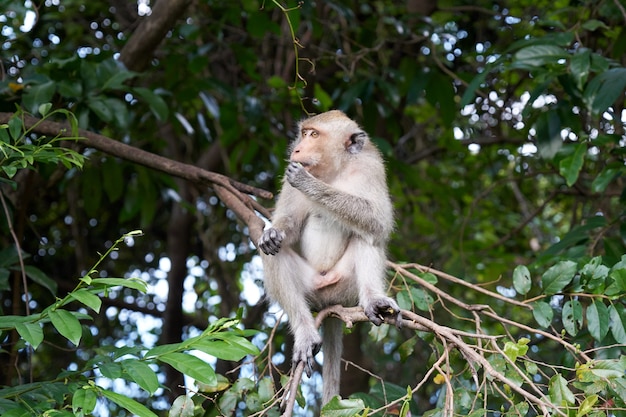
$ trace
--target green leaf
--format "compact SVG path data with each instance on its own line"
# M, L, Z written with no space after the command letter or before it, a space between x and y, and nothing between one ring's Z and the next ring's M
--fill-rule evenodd
M272 399L275 394L275 388L274 383L272 379L268 377L265 377L260 380L258 384L258 388L259 398L262 403L266 403Z
M316 104L320 111L325 111L329 110L332 106L332 99L330 95L325 91L323 89L319 83L314 86L314 97L317 102Z
M609 305L609 325L612 335L617 342L621 344L626 344L626 314L625 307L620 304Z
M542 301L540 301L533 304L533 316L539 325L544 328L549 327L552 321L553 317L553 311L549 304Z
M351 417L363 411L366 407L362 399L342 399L338 396L335 396L325 405L322 408L320 416L323 417Z
M562 127L560 116L555 110L549 110L541 113L538 117L535 126L536 131L538 152L541 157L547 160L551 160L563 146L563 141L560 135Z
M112 109L108 106L106 100L99 98L91 98L87 103L87 105L92 112L95 113L98 118L105 122L112 122L114 115Z
M567 57L566 51L562 47L546 44L544 45L533 45L519 50L514 56L514 65L519 65L535 67L539 67L551 64L557 64L560 59Z
M80 323L77 318L67 311L62 309L49 310L49 317L53 325L59 333L70 341L77 347L82 336L82 329Z
M90 415L95 408L97 400L97 395L91 387L87 385L83 387L74 391L72 398L72 409L75 415L79 415L77 414L82 411L82 415Z
M128 374L130 378L142 388L151 394L152 394L159 388L159 384L157 376L154 370L152 370L148 364L136 359L128 359L120 362L123 370Z
M425 87L425 96L427 100L433 107L437 108L444 125L450 126L454 118L456 108L455 95L456 93L453 84L448 77L443 75L440 73L433 73L430 77L428 84Z
M211 341L205 340L188 346L193 349L196 349L220 359L232 361L238 361L247 355L252 353L248 350L244 349L236 345L233 345L223 341L217 340Z
M560 161L559 166L559 173L566 179L566 184L570 187L577 181L578 177L583 165L584 159L587 150L587 146L584 142L576 145L575 153L567 157Z
M134 400L124 395L119 394L115 392L107 390L102 390L101 393L110 400L134 414L140 417L158 417L157 415L141 404Z
M122 374L122 368L120 364L116 362L103 362L98 364L98 368L103 376L112 380L119 378L121 378Z
M529 340L525 338L521 338L517 343L510 342L510 341L506 342L503 350L506 356L513 362L515 362L519 356L522 356L526 354L528 350L528 344Z
M8 124L4 124L0 125L0 142L2 142L6 144L10 144L11 142L11 138L8 132Z
M110 202L117 202L123 194L125 182L123 172L123 165L116 163L113 158L107 158L103 165L103 171L102 180L104 189L108 197Z
M58 287L57 283L38 268L32 265L28 265L24 267L25 274L33 281L50 291L52 295L56 295Z
M146 88L141 88L139 87L132 90L147 102L150 109L157 119L161 121L167 120L169 113L169 108L165 100L160 96L155 93L151 90Z
M593 410L593 406L597 403L599 397L595 394L594 394L587 396L581 403L577 412L576 417L582 417L586 415Z
M605 191L609 184L621 174L621 169L605 167L592 182L591 187L592 192L597 193L601 193Z
M25 340L35 349L40 345L44 338L42 329L39 323L31 323L25 322L23 323L16 323L15 328L21 337Z
M70 293L70 296L93 310L97 313L99 313L102 304L102 300L97 296L93 294L86 289L80 289L80 290Z
M549 394L552 403L560 406L573 405L575 404L575 399L574 395L567 385L567 381L559 374L555 374L550 380L549 385Z
M202 383L209 385L213 385L217 383L217 380L214 369L208 364L197 357L187 354L174 352L175 353L169 353L158 357L159 360L170 365L182 373Z
M23 130L23 126L22 122L20 118L16 116L13 116L8 122L9 132L14 141L18 141L21 138Z
M553 245L545 251L544 256L553 256L565 249L580 244L588 239L588 232L596 228L602 227L606 226L606 218L603 216L595 216L586 219L585 224L574 228L564 236L563 236L559 242Z
M613 283L609 286L614 288L614 292L618 294L623 293L621 292L626 292L626 269L621 268L619 269L615 269L610 272L609 276ZM608 292L608 287L607 290Z
M117 90L121 89L126 90L127 86L123 85L126 80L136 77L138 73L127 71L122 71L115 73L108 79L104 83L101 88L103 91L108 89Z
M143 358L148 358L152 359L154 358L158 359L159 356L185 349L186 345L181 342L177 343L156 346L148 351Z
M595 19L590 19L588 20L587 20L581 25L585 30L594 31L599 28L608 29L609 29L607 25L603 22Z
M6 316L0 316L0 329L11 329L15 328L18 323L23 323L31 320L31 318L23 316L12 315L8 315Z
M462 97L459 107L462 108L474 101L475 96L475 91L479 89L482 84L484 83L489 72L487 69L486 69L474 77L467 87Z
M599 342L602 341L607 334L609 329L609 313L607 307L599 299L595 299L587 308L586 315L588 324L588 329L592 337Z
M1 417L32 417L32 413L27 409L21 407L17 407L3 413Z
M562 311L562 319L563 325L568 334L575 336L583 322L583 310L580 301L574 299L568 301L564 303Z
M584 48L579 48L576 52L570 59L570 72L576 81L578 89L582 90L584 84L589 76L591 64L591 50Z
M562 261L547 270L542 277L543 294L550 295L558 293L571 282L577 271L577 264L572 261Z
M185 395L181 395L175 399L168 414L168 417L193 417L194 413L195 405L193 401L189 396Z
M400 355L401 360L403 361L407 359L413 355L415 347L418 341L417 337L411 337L403 342L398 346L397 350Z
M43 116L46 116L49 112L52 107L52 104L50 103L44 103L40 105L39 105L38 109L39 113Z
M23 105L30 113L35 114L38 110L40 105L42 104L51 102L56 89L55 81L49 81L44 83L30 86L26 89L22 99Z
M518 265L515 269L513 273L513 285L515 289L518 293L523 295L528 293L531 287L532 282L530 272L525 265Z
M611 379L620 379L624 378L624 374L626 370L624 366L623 360L620 361L608 359L610 360L599 360L592 362L592 365L589 370L591 373L600 378Z
M600 74L589 82L583 96L584 101L593 113L599 114L607 110L619 97L623 96L626 85L626 68L614 68Z
M119 286L135 289L143 293L147 292L147 283L141 279L135 278L130 278L126 279L122 278L96 278L91 281L92 285L103 285L108 288Z

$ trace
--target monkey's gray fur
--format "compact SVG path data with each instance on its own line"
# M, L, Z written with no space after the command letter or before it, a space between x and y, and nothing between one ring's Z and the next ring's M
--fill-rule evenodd
M304 120L299 125L299 134L292 147L290 159L272 221L272 226L265 231L258 243L262 253L265 275L265 288L270 298L278 303L288 315L290 328L294 335L293 364L305 361L307 374L311 374L314 359L322 340L315 326L311 310L319 310L331 305L362 306L368 318L376 325L380 325L385 317L393 316L400 324L400 310L396 302L385 294L385 279L386 245L393 226L393 212L386 181L383 159L377 148L357 124L339 111L330 111ZM323 402L327 402L339 392L342 346L342 322L331 317L323 323Z

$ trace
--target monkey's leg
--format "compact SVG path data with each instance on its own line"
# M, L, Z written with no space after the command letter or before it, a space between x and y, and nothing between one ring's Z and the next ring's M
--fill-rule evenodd
M301 361L305 363L307 375L312 375L313 359L314 355L319 351L321 344L321 337L316 327L307 298L308 294L313 291L315 278L318 274L306 261L290 248L284 248L276 256L270 256L264 255L265 277L265 285L270 298L278 302L288 316L290 328L294 336L294 342L292 362L295 364Z
M358 259L354 266L355 270L355 277L357 281L359 290L359 303L364 309L365 313L371 322L378 326L383 323L385 317L392 317L396 319L397 326L401 326L401 311L395 300L386 295L385 286L385 265L386 257L383 249L366 243L360 240L356 240L350 245L352 250L359 254Z

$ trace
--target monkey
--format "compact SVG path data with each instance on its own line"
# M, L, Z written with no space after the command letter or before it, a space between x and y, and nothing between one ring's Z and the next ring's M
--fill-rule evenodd
M258 243L264 267L266 292L270 299L278 303L288 315L290 329L294 336L292 365L304 362L307 374L311 376L314 357L321 347L324 354L322 371L323 387L322 402L326 403L339 393L342 347L343 324L336 318L327 318L322 325L323 339L316 329L312 310L317 311L332 305L354 306L360 305L371 322L378 326L388 317L395 318L397 326L401 323L400 309L395 301L386 295L384 284L387 241L394 225L392 205L388 190L383 159L379 150L357 123L338 110L333 110L304 119L298 125L298 133L290 148L289 161L269 228L264 231Z

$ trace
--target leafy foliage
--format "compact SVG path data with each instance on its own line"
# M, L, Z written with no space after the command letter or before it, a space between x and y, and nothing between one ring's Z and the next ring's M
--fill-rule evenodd
M11 0L0 13L4 39L0 49L4 75L0 84L0 197L0 321L5 326L0 339L1 414L96 415L104 398L118 405L110 415L160 413L171 405L171 416L277 414L289 365L289 337L282 321L255 296L262 275L245 224L210 190L84 147L75 130L79 127L173 160L223 173L253 186L277 190L293 123L306 113L341 108L360 122L386 156L398 227L389 247L390 259L426 264L392 264L391 289L402 306L429 320L426 330L356 327L347 338L348 381L344 399L317 406L315 377L296 395L303 414L352 415L395 413L402 415L537 415L545 412L580 416L620 415L624 406L625 285L624 94L626 87L626 14L621 1L385 2L326 1L156 2L36 2ZM135 240L133 253L120 250L107 259L92 255L111 237L139 228L150 238ZM236 324L225 317L240 317L239 328L264 330L253 342L265 346L252 365L239 366L226 363L256 354L244 338L248 331L204 333L218 322L230 330ZM138 388L132 400L100 382L120 378ZM43 131L47 121L66 121L74 142ZM190 396L181 397L181 371L199 379ZM193 349L223 359L210 366L190 354ZM34 128L24 128L29 113L41 118ZM83 277L76 288L68 277ZM102 261L97 273L87 267ZM150 320L157 324L137 330Z
M194 350L203 352L218 358L238 361L245 356L258 354L258 349L245 338L253 333L234 329L239 320L233 319L221 319L209 326L200 334L180 343L163 345L150 349L138 345L115 349L97 349L83 351L82 355L87 359L82 368L71 371L61 370L55 379L0 389L0 412L6 416L38 415L75 416L91 415L95 410L98 397L103 397L134 414L143 417L157 416L152 411L127 395L123 395L102 386L105 381L123 380L137 384L142 391L153 394L162 387L158 380L156 364L166 363L208 387L216 387L218 382L214 370L209 364L193 355ZM50 323L55 330L74 345L78 347L86 329L81 325L80 320L90 320L90 316L73 309L68 309L70 303L76 301L98 313L101 305L101 295L116 287L122 287L145 292L146 282L132 278L91 278L96 273L97 263L65 297L37 314L26 316L0 316L0 335L16 329L21 339L19 343L34 351L33 355L36 359L36 350L44 340L43 327ZM124 240L141 235L140 231L130 232L119 239L101 256L99 264L116 249ZM66 411L71 404L72 413Z

